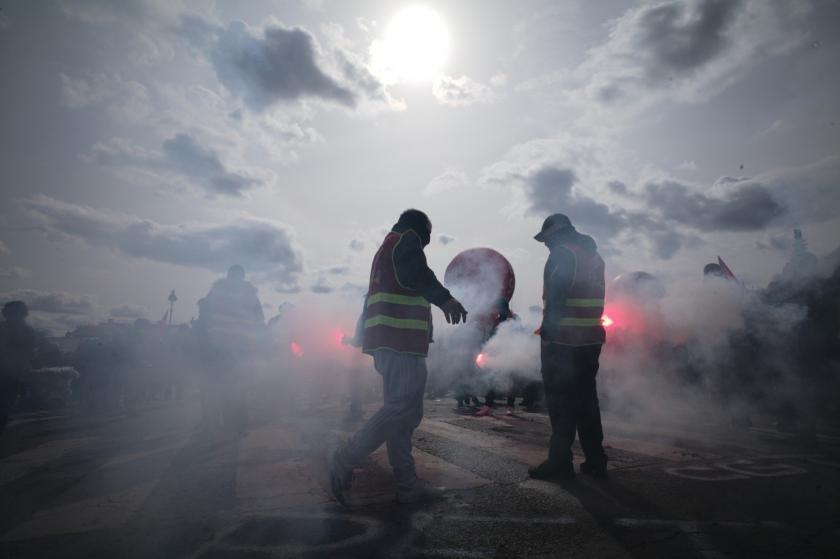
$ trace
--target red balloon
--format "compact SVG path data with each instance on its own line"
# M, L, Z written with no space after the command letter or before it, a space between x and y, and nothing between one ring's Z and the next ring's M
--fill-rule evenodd
M515 291L515 274L510 262L500 253L493 249L485 247L478 247L465 250L458 254L447 267L444 276L444 284L449 287L461 284L473 284L486 281L488 274L496 275L499 280L500 291L497 295L509 302Z

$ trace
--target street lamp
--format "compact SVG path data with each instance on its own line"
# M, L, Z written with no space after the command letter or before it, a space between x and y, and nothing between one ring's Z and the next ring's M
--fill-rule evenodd
M169 320L169 325L172 325L173 316L174 304L178 299L173 288L168 298L169 303L170 301Z

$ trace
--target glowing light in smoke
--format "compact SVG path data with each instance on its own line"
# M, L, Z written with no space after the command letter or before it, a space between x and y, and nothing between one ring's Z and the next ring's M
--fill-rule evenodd
M298 358L303 357L304 353L303 347L293 340L290 344L290 350L293 355Z
M605 314L601 317L602 325L606 328L611 326L614 322L610 317Z
M485 354L481 353L480 353L476 356L475 360L475 364L479 367L483 367L486 363L486 358Z

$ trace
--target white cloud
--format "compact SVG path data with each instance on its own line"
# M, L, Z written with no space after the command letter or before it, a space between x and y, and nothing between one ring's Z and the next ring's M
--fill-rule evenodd
M450 168L432 179L426 186L423 191L424 196L433 196L453 189L462 187L468 184L468 179L467 174L459 170Z
M432 92L437 101L441 104L453 107L465 107L477 104L492 103L498 97L491 87L480 83L466 76L454 77L442 75L433 82Z

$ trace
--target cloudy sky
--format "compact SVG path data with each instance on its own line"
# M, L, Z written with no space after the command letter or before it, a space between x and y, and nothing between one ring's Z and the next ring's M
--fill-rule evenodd
M57 331L79 323L108 318L161 317L173 287L180 297L176 320L196 316L196 301L233 262L242 264L259 289L269 316L279 303L325 300L336 293L355 297L365 282L373 252L401 210L418 206L431 216L435 230L426 254L440 276L455 253L474 246L492 246L510 258L518 277L514 309L538 303L545 250L531 238L548 212L562 211L599 242L611 274L644 269L672 279L696 277L705 263L720 255L751 285L761 287L784 265L792 227L802 228L813 252L825 256L840 245L840 3L834 0L544 1L384 2L331 0L216 2L70 0L49 2L0 1L0 137L3 174L0 195L0 296L29 300L41 323Z

